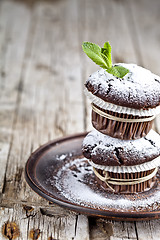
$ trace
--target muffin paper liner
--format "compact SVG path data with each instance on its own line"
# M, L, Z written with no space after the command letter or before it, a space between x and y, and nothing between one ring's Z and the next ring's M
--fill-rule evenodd
M160 112L160 106L154 107L156 108L151 108L146 110L142 110L136 109L120 106L107 102L106 102L100 98L94 95L86 89L84 91L86 96L90 99L90 101L99 107L105 110L121 113L127 114L135 116L155 116L159 114Z
M125 114L118 114L120 115L124 115L125 117L119 117L115 115L110 114L107 112L111 112L100 108L94 104L92 103L91 102L92 110L95 112L99 115L106 118L120 122L130 123L145 122L152 121L155 117L156 116L146 117L133 116L137 118L136 119L131 115ZM132 118L126 118L126 115L128 116L132 116Z
M147 171L159 166L160 166L160 156L156 158L151 161L147 162L146 162L142 164L131 166L106 166L95 164L92 160L88 160L91 165L95 168L102 170L109 171L107 172L120 173L133 173Z
M95 176L99 185L104 189L115 193L126 194L133 194L135 193L147 191L153 187L156 182L156 173L157 169L155 168L147 171L132 173L120 173L106 172L108 171L102 172L104 171L99 169L95 170L103 177L98 178L100 177L96 174ZM112 181L107 181L103 180L103 179L106 174L107 173L108 178L111 179L113 178L118 180L121 179L121 180L129 182L136 179L145 178L150 175L152 177L148 179L148 180L134 184L118 185L112 184Z
M109 118L103 116L96 112L92 108L92 123L93 127L103 134L108 135L112 137L121 139L125 140L136 139L146 136L151 129L153 124L153 120L149 121L146 121L146 117L133 116L131 115L120 113L113 112L105 110L103 110L104 114L108 114L114 119L107 119ZM114 120L115 117L119 119L119 118L123 120L124 118L127 122L118 121ZM136 122L129 122L130 120L134 121ZM98 106L95 107L99 110ZM92 107L94 106L92 103ZM137 121L141 120L140 121L140 122ZM144 122L142 121L145 120Z

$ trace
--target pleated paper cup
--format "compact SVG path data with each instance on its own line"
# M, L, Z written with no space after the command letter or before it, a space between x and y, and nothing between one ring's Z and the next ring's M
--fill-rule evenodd
M94 95L86 89L84 89L84 92L87 97L88 97L91 102L92 103L101 108L105 110L114 112L119 113L127 114L129 115L142 117L157 116L159 113L160 115L160 105L156 107L152 108L144 109L136 109L128 107L121 106L108 102L107 102L100 98Z
M130 173L141 172L148 171L152 169L154 169L160 166L160 156L157 157L150 161L142 163L142 164L133 165L129 166L110 166L106 165L106 166L94 163L93 161L88 159L89 164L94 168L101 170L103 170L107 172L118 173Z
M110 119L101 115L100 115L98 111L92 110L92 124L95 129L104 134L112 137L121 139L126 140L132 140L141 138L147 135L148 133L151 129L153 124L153 120L149 121L147 121L147 118L143 116L135 116L122 113L119 113L111 111L105 110L95 105L93 105L96 109L100 110L100 112L109 114L109 116L118 118L119 119L122 119L122 121L120 120L119 121ZM137 122L123 122L123 119L127 120L128 119L138 120ZM142 120L142 122L140 121L139 120Z
M157 179L156 175L158 168L160 165L160 156L158 156L158 157L148 162L146 162L142 164L130 166L105 166L97 164L95 164L92 160L88 160L89 163L93 168L98 185L104 189L111 192L129 194L143 192L147 191L153 187L156 183L156 179ZM143 182L140 182L136 184L130 185L120 185L108 184L104 181L102 181L102 177L104 179L105 177L106 175L109 179L120 180L118 179L129 180L126 182L129 182L135 180L142 180L140 179L146 177ZM145 176L149 176L150 175L149 179Z
M149 190L150 189L155 185L156 181L156 176L154 176L150 179L143 182L132 185L118 185L110 184L108 185L107 183L96 176L95 175L98 185L104 189L110 192L125 194L130 194L144 192ZM109 178L120 179L125 179L129 181L133 180L134 179L138 179L146 176L152 173L155 169L151 169L151 170L139 172L131 173L119 173L107 172L107 174ZM98 169L95 170L103 177L106 175L106 171Z

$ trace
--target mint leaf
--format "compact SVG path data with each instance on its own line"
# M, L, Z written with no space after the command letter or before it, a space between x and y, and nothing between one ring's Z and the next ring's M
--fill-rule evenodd
M107 72L119 78L123 78L129 71L129 70L121 66L114 66L112 67L108 69L107 68Z
M108 43L110 42L105 42L103 48L102 48L96 44L89 42L83 42L82 47L83 50L87 55L90 58L98 65L103 68L106 69L107 72L119 78L123 78L129 71L129 70L121 66L112 66L111 51L112 49L110 44Z
M104 51L102 47L101 51L101 55L105 61L109 69L110 68L112 67L112 61L110 61L109 57L106 55L105 50Z
M89 42L85 42L82 44L82 48L85 53L86 53L88 57L92 59L96 64L105 69L109 68L108 67L108 66L105 60L102 56L101 51L101 47L100 47L97 45Z
M107 58L108 62L108 67L111 68L112 66L111 51L112 49L110 44L108 43L110 42L106 42L105 44L104 42L104 47L102 48L101 49L102 54L106 56L104 57Z

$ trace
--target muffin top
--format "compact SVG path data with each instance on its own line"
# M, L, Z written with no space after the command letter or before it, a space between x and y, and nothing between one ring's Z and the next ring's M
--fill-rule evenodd
M156 106L160 105L160 77L154 74L150 71L146 69L135 64L118 63L113 66L119 65L129 69L129 73L126 74L123 78L119 78L109 73L105 69L101 69L91 75L90 76L85 85L88 91L99 98L107 102L117 105L125 107L137 109L144 110L151 108L155 108Z
M140 139L134 140L122 140L110 137L110 136L99 133L97 130L94 130L88 134L84 139L83 144L82 151L85 157L91 160L96 164L106 166L129 166L138 165L152 160L160 155L160 135L156 133L156 132L152 130L144 137Z

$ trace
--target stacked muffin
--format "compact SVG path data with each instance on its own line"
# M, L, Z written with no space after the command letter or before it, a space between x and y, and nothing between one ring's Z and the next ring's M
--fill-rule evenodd
M154 118L160 111L160 78L152 73L148 70L134 64L115 64L126 68L130 71L122 78L117 77L102 69L92 74L86 82L85 87L86 87L85 92L91 101L92 109L92 124L95 129L85 137L82 150L84 155L89 161L93 168L98 184L105 189L112 192L121 193L131 193L147 191L156 184L156 175L160 161L160 135L151 130Z

